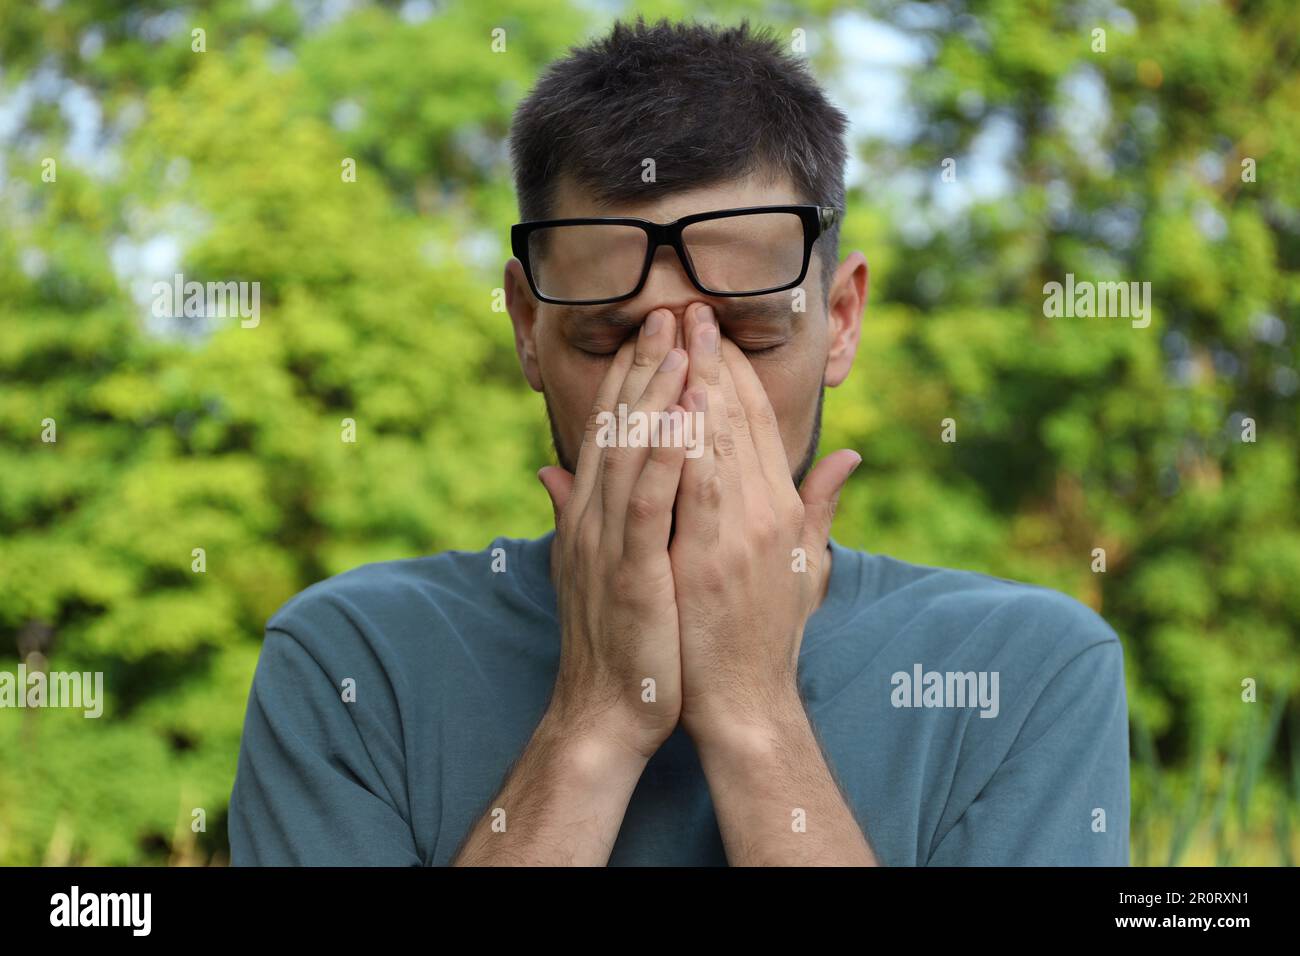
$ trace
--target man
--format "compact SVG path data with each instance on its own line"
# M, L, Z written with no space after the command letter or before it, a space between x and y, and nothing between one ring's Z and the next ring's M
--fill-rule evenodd
M365 566L309 588L271 618L251 694L231 808L230 835L235 864L846 864L851 865L1128 864L1128 745L1121 644L1096 614L1059 593L964 572L922 567L845 548L828 539L836 498L860 456L843 449L814 467L824 387L843 382L854 360L869 274L861 253L837 259L838 219L844 208L845 118L772 38L749 30L636 23L555 63L517 112L511 136L521 214L504 280L520 363L530 386L544 395L559 463L539 472L554 509L557 532L534 541L497 538L488 549ZM651 447L610 426L613 415L639 412L661 423Z

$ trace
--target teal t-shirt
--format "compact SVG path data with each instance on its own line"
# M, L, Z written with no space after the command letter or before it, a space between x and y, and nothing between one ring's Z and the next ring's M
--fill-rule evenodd
M1121 645L1112 629L1093 611L1061 593L962 571L924 567L831 544L834 558L826 598L806 624L798 682L827 760L883 865L1128 865L1129 820L1128 725ZM447 865L500 788L546 709L558 665L559 639L555 593L549 579L551 534L534 540L496 539L488 549L366 565L317 584L294 597L270 619L250 695L230 808L229 833L234 865ZM706 781L690 737L679 727L649 762L633 794L609 862L613 865L723 865L727 863Z

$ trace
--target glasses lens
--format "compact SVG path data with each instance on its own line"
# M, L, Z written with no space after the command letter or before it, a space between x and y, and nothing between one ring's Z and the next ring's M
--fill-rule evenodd
M549 298L577 301L600 300L628 295L636 286L644 264L647 242L646 232L638 228L623 225L594 224L553 226L535 230L530 234L528 253L534 280L540 293Z
M683 231L683 242L701 285L712 292L749 293L788 286L799 278L804 258L804 232L802 219L793 213L760 213L707 220L689 225Z

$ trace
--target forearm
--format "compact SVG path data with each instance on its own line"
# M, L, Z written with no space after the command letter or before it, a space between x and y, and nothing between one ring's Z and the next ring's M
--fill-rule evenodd
M629 801L647 759L613 740L575 733L572 728L548 711L512 771L503 788L468 835L452 866L522 865L551 866L601 866L607 863Z
M820 865L873 866L879 864L832 775L801 703L794 699L771 714L762 725L732 725L696 741L730 864L734 866L801 866Z

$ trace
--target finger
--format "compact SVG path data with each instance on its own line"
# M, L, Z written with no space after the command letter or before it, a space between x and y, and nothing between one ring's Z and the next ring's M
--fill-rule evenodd
M678 492L685 454L683 437L685 409L674 403L667 411L667 434L661 435L659 445L650 450L644 466L631 491L626 512L624 554L630 560L643 562L654 555L666 552L672 524L674 502Z
M639 399L670 350L676 345L676 322L674 314L670 310L660 308L648 313L636 337L632 364L618 394L618 402L631 408Z
M756 449L747 414L739 395L732 372L732 367L737 357L744 362L743 356L733 342L720 338L720 390L725 403L727 422L735 439L742 487L748 499L761 499L768 504L772 503L771 484L764 471Z
M847 449L840 449L818 462L806 478L800 491L805 513L803 544L809 556L820 555L827 545L835 511L841 491L849 476L862 460L857 452Z
M546 466L537 472L537 477L547 492L552 504L557 530L574 485L574 476L564 468L557 466Z
M750 434L764 474L773 490L791 498L797 495L777 418L769 398L749 360L733 343L724 342L724 353L734 386L747 418Z
M696 307L692 310L694 318L690 333L690 371L686 388L691 391L702 389L708 394L707 409L704 413L706 439L712 446L715 472L724 492L722 504L724 511L734 507L732 517L738 516L738 510L743 503L736 439L731 430L722 388L722 366L720 346L720 333L711 309Z
M555 533L560 536L567 535L567 525L564 525L564 513L573 492L573 475L555 464L550 464L537 473L537 479L546 490L547 497L551 498L551 511L555 516Z
M633 486L644 467L654 441L658 440L662 417L680 393L687 373L685 351L674 348L667 353L636 404L627 410L628 434L627 446L607 449L603 461L600 481L603 516L603 536L608 543L623 544L628 505Z
M674 345L676 336L675 319L672 312L666 309L656 309L648 313L636 335L630 336L624 347L631 346L630 363L616 394L611 410L617 416L620 407L630 410L643 394L647 385ZM604 488L606 454L602 454L596 477L598 487Z
M616 399L633 361L635 343L630 339L621 346L598 388L597 395L587 421L583 440L576 465L575 484L573 490L575 506L579 513L587 508L593 494L598 493L597 480L604 451L595 441L602 424L602 413L613 413Z
M684 420L687 451L683 465L676 505L679 540L686 531L691 538L707 546L717 543L721 525L720 509L722 497L722 484L716 470L713 445L708 429L708 391L703 388L688 389L681 402L687 416Z

